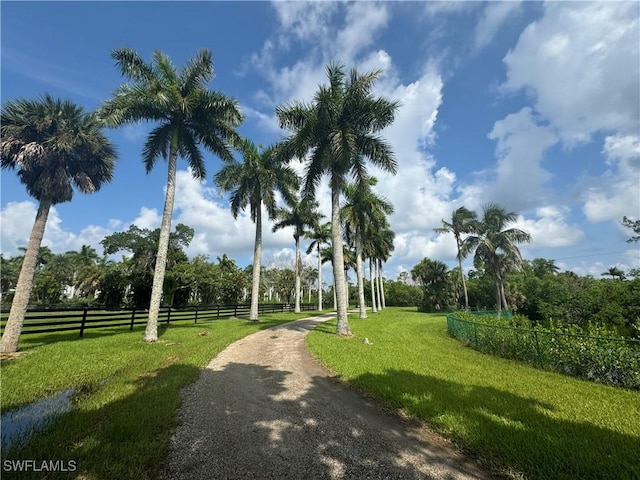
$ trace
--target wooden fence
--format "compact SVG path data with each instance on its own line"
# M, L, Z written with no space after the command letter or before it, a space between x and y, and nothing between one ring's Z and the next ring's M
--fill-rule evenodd
M22 335L41 333L50 333L68 331L79 331L79 336L83 337L85 330L92 329L128 326L131 331L135 325L147 324L148 316L148 310L123 309L115 310L108 310L96 308L89 308L79 309L34 309L27 311L22 330ZM179 308L163 307L159 310L158 324L168 324L176 322L190 321L195 323L241 316L249 316L251 306L245 303L236 305L200 306ZM281 303L277 304L259 304L259 314L293 312L295 305ZM0 330L4 331L9 312L1 312L0 317ZM301 311L312 311L317 308L317 304L304 303L300 305Z

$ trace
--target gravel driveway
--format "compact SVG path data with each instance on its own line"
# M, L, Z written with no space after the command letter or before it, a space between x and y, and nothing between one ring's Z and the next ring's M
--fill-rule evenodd
M207 480L228 479L446 479L489 478L483 472L426 429L407 425L398 418L384 412L376 404L333 380L330 373L318 364L306 350L304 336L317 325L336 314L300 320L255 333L232 344L211 361L195 382L183 391L184 402L179 412L180 426L173 437L169 456L162 474L163 479Z

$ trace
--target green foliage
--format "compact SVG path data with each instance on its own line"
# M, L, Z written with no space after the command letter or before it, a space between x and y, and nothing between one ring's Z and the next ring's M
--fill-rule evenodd
M417 286L407 284L401 281L392 281L388 280L384 283L386 306L415 306L420 304L423 297L422 289ZM365 281L365 288L366 298L370 298L370 285L368 281Z
M615 332L608 328L596 325L589 325L589 335L585 335L580 327L573 325L559 325L553 322L549 328L538 325L532 329L527 318L521 315L515 315L509 318L460 312L447 315L448 330L458 339L483 352L502 357L523 361L542 368L602 383L606 383L640 391L640 342L622 338L614 338Z
M3 458L75 460L79 469L72 478L98 479L147 480L158 478L160 466L167 455L173 430L178 421L176 412L181 403L180 390L195 380L204 366L230 343L256 331L299 318L310 316L315 312L300 314L265 314L260 323L241 320L227 320L185 325L160 326L160 339L156 343L146 344L140 341L140 326L132 332L115 333L109 329L88 331L83 339L77 339L77 333L39 334L22 337L20 348L25 354L11 360L3 360L1 409L5 412L69 388L74 389L73 410L53 422L48 428L25 445L3 452ZM23 472L20 479L43 479L42 472ZM49 478L68 478L62 474Z
M315 355L343 380L402 413L423 421L480 461L494 478L525 478L529 480L640 479L640 392L593 383L534 368L525 364L487 355L462 346L448 334L444 317L415 312L409 309L388 308L368 320L350 319L355 339L343 339L328 334L334 326L330 321L309 334L308 343ZM374 345L363 345L362 337L368 337Z

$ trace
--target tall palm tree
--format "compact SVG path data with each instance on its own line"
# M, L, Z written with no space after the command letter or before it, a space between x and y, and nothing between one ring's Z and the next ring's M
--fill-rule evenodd
M262 205L264 205L270 218L274 218L276 211L276 203L275 192L279 190L286 202L293 203L295 193L299 187L299 179L296 173L289 167L281 162L274 154L274 147L269 147L260 152L253 142L245 138L237 148L243 157L242 163L234 161L224 166L215 176L215 182L224 191L231 191L231 213L235 219L243 208L249 206L251 218L256 225L252 272L252 280L250 320L258 322L258 308L260 285L260 275L262 244Z
M462 235L472 233L476 227L477 219L477 213L469 210L463 206L453 211L450 223L442 219L442 227L434 229L437 233L453 233L456 242L457 252L457 256L462 284L464 293L465 303L465 308L467 311L469 307L468 294L465 278L462 267L462 261L463 257L462 252Z
M327 222L322 224L318 224L312 231L305 234L306 238L313 239L306 252L309 255L314 248L317 250L318 264L317 270L318 272L318 310L323 311L322 288L322 258L321 249L323 244L328 244L331 238L331 224Z
M488 273L493 277L496 289L496 303L498 314L501 315L502 305L507 303L503 295L504 289L503 282L508 271L519 267L522 262L522 256L516 244L530 242L532 238L530 234L517 228L508 228L517 218L517 214L513 212L507 212L505 208L493 203L483 206L483 217L476 225L475 231L463 241L462 250L463 255L474 252L474 261L484 265Z
M383 228L376 236L378 272L378 286L380 293L381 307L382 309L386 308L386 304L383 278L382 271L382 264L389 259L394 248L394 243L395 233L388 228Z
M236 128L243 120L236 101L220 93L208 90L207 83L214 75L211 51L204 49L198 52L179 73L168 57L159 51L153 52L153 63L147 63L131 48L120 48L111 53L121 74L131 81L116 89L113 98L103 104L100 111L102 117L109 126L117 127L142 121L156 122L156 126L150 133L143 148L143 160L147 173L151 171L160 155L168 162L168 177L150 301L148 321L143 341L152 342L157 341L157 321L163 288L175 192L175 183L177 159L181 157L186 160L194 177L200 180L206 179L205 161L200 146L203 146L225 161L232 161L233 157L230 146L238 144L239 139Z
M382 227L386 225L386 215L393 213L393 205L387 200L373 192L371 187L376 186L377 180L374 176L359 183L345 183L344 190L346 201L342 207L342 216L345 223L345 231L352 236L356 254L356 267L359 303L359 318L367 318L364 295L363 247L365 231Z
M300 252L300 238L304 235L307 228L314 229L317 225L322 215L317 211L319 203L309 198L300 200L296 198L290 198L288 204L289 208L278 208L275 213L276 222L273 227L273 232L286 227L294 227L295 255L295 312L300 313L300 284L301 280L302 264Z
M115 148L102 132L100 123L94 115L85 113L81 107L69 101L56 99L46 95L36 100L21 99L7 102L1 113L0 127L1 137L0 149L2 169L17 169L18 177L32 197L40 201L23 262L9 316L0 344L0 353L16 352L30 296L40 247L51 205L69 201L73 198L73 187L84 193L92 193L100 189L103 184L111 181L117 155Z
M332 232L334 284L337 290L337 335L351 335L347 318L347 300L343 294L345 290L344 257L342 246L342 231L340 217L340 193L344 183L349 175L358 180L366 179L366 164L367 160L385 171L396 174L397 165L391 148L378 134L393 122L399 104L373 95L372 90L382 71L376 71L360 74L353 68L348 78L342 64L332 63L327 66L329 85L321 85L310 104L297 102L275 109L281 126L292 133L283 141L283 152L289 158L304 158L310 153L306 168L304 196L313 198L324 173L330 176L332 212Z

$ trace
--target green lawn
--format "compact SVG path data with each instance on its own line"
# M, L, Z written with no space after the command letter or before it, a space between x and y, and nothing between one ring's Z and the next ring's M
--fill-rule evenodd
M3 459L75 460L79 471L69 474L50 475L46 478L119 479L151 479L157 477L158 467L166 456L172 431L176 424L176 411L181 401L179 393L184 386L195 380L201 368L220 351L234 341L256 331L299 318L311 316L318 312L304 312L300 314L287 313L262 315L259 323L242 320L222 320L198 324L188 323L159 327L159 342L145 345L141 340L144 326L136 327L133 332L116 328L87 331L84 339L79 339L77 332L22 336L20 345L21 355L15 359L3 361L1 370L2 390L1 406L3 412L72 387L79 393L74 398L74 410L55 421L46 431L32 439L27 446L2 453ZM22 473L19 478L42 478L42 473L30 475ZM11 478L10 474L3 472L2 478Z
M306 340L312 351L344 380L406 414L426 421L436 430L459 445L461 449L478 459L492 472L500 476L534 479L606 479L619 480L640 478L640 393L584 381L558 374L542 371L520 363L483 354L462 345L448 334L444 315L423 314L411 309L396 308L369 315L370 319L349 318L355 338L339 338L334 335L335 321L320 325ZM370 346L363 344L364 336L374 343Z

